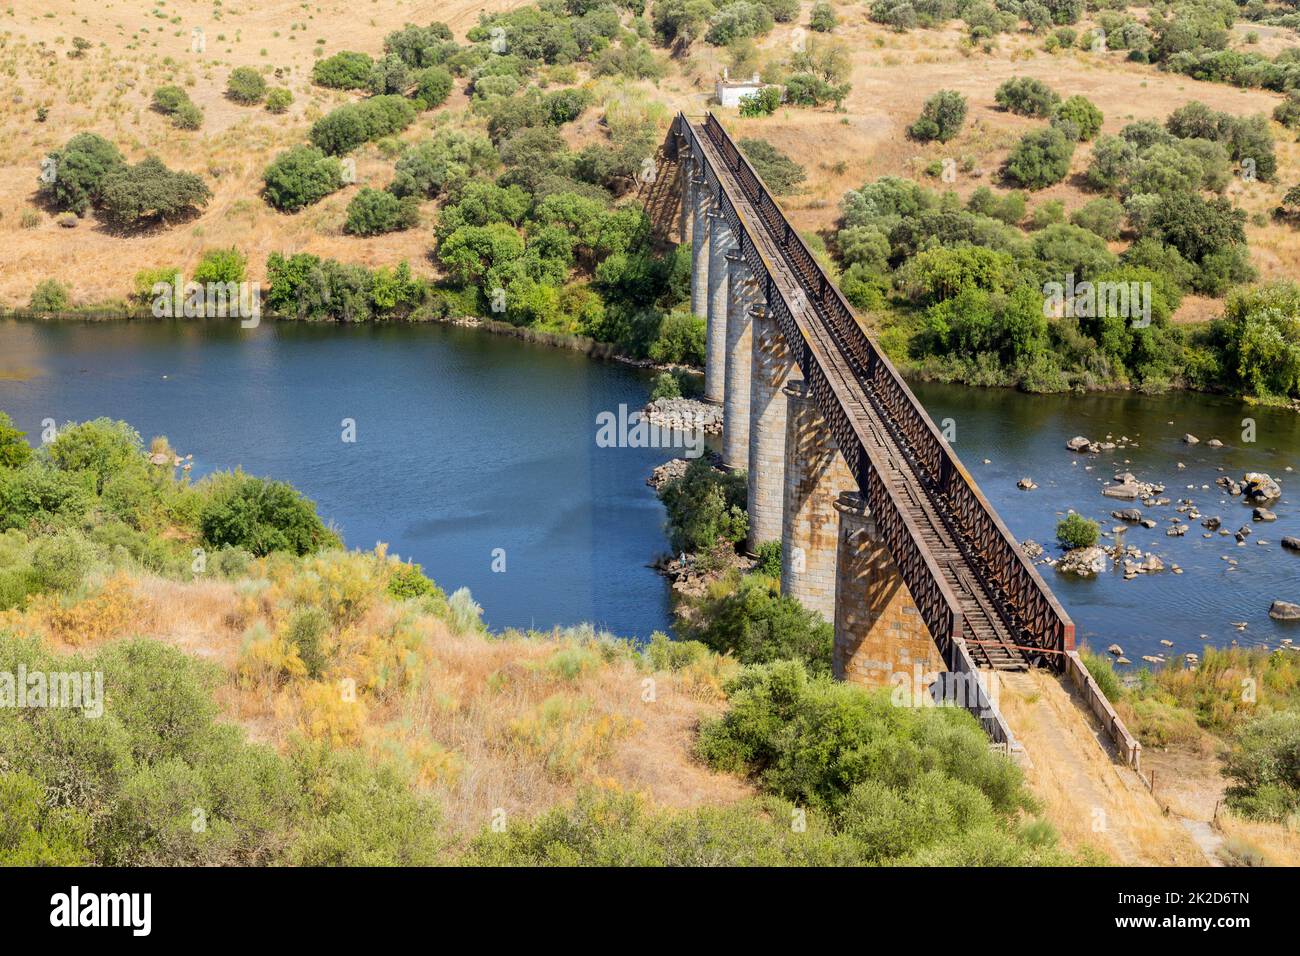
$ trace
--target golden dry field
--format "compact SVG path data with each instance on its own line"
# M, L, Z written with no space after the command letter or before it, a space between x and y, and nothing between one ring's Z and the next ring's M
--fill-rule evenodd
M346 237L341 230L347 203L360 187L386 185L393 163L372 143L355 152L358 182L297 215L278 214L259 198L262 170L279 151L304 140L311 122L352 95L312 86L309 73L315 60L348 48L378 55L384 35L406 23L447 22L461 39L482 12L525 5L518 0L372 0L360 4L177 0L159 5L146 0L116 0L93 6L79 0L54 0L39 7L0 9L0 124L0 305L22 305L37 281L51 277L71 285L74 303L91 304L124 298L137 270L166 265L190 269L205 249L235 245L248 256L252 279L260 279L267 253L304 251L373 267L406 259L418 273L432 274L429 230L437 211L428 203L417 229L368 238ZM896 32L868 21L868 4L837 4L839 23L831 37L850 50L852 91L843 110L782 108L772 117L742 120L734 110L720 110L733 133L767 139L808 169L808 182L784 203L798 225L813 232L832 229L843 193L881 175L904 175L926 182L925 167L936 160L958 159L963 170L951 186L964 196L982 184L997 186L997 169L1018 137L1036 121L998 110L992 96L999 83L1015 75L1042 78L1065 96L1083 93L1103 109L1107 134L1135 120L1158 120L1193 99L1237 115L1271 112L1281 94L1195 80L1124 60L1123 52L1043 51L1042 38L1023 33L1000 37L987 51L965 44L960 29ZM66 229L37 200L40 157L82 129L97 132L116 142L132 162L153 152L173 168L201 173L215 193L209 207L194 220L129 236L111 233L89 217ZM1300 232L1268 216L1288 187L1300 180L1300 149L1292 133L1273 123L1280 171L1276 183L1233 183L1229 193L1255 218L1247 227L1252 259L1264 280L1294 275L1300 265ZM664 80L629 84L673 111L703 112L729 52L698 42L671 62ZM918 144L905 135L927 97L945 87L967 95L971 110L964 130L949 144ZM237 66L255 66L292 91L296 102L284 116L233 103L224 96L226 77ZM154 88L170 83L182 84L206 116L200 131L180 131L148 106ZM1092 197L1080 187L1091 149L1085 142L1076 152L1070 179L1031 196L1031 206L1060 199L1069 213ZM786 59L808 32L794 23L780 24L758 43L758 63ZM461 80L446 105L422 116L399 138L411 142L467 109ZM1188 296L1177 316L1182 321L1210 318L1219 309L1218 301ZM1273 53L1295 40L1293 31L1261 26L1259 50ZM565 132L571 142L598 135L599 109ZM73 36L92 42L84 58L70 59ZM204 31L205 52L191 50L195 27ZM45 123L35 119L38 105L49 110Z

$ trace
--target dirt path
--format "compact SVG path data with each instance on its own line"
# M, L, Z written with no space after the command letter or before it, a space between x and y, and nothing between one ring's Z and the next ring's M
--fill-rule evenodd
M1060 831L1064 844L1072 848L1093 847L1121 865L1206 865L1210 860L1175 815L1166 815L1135 772L1115 761L1107 743L1073 691L1055 675L1042 671L1003 675L1000 706L1033 763L1025 772L1033 793L1042 801L1046 815Z

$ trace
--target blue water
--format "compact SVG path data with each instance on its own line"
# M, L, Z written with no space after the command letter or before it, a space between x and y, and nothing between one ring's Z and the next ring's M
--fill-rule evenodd
M599 448L595 442L597 412L645 403L649 376L626 366L470 330L438 326L264 324L256 329L202 322L27 323L0 321L0 405L34 441L44 418L64 422L106 416L130 421L144 437L166 435L181 454L194 454L193 477L232 467L289 481L315 501L352 547L367 548L382 540L401 557L417 561L447 591L467 585L493 628L565 625L588 621L619 634L643 637L670 624L669 594L663 579L645 565L666 547L662 507L644 481L653 467L673 455L668 450ZM356 443L341 441L345 417L356 422ZM493 571L494 549L504 549L505 572Z
M386 541L392 551L420 563L446 590L469 586L493 628L565 625L588 621L622 635L644 637L670 625L669 589L646 563L666 548L661 507L643 480L670 450L597 448L596 414L644 403L650 376L627 366L479 332L439 326L265 324L256 330L200 322L28 323L0 321L0 404L33 439L47 417L62 422L108 415L132 422L146 440L161 433L195 460L194 476L233 467L290 481L316 502L354 548ZM1282 535L1300 535L1300 415L1203 395L1030 396L1010 391L916 383L915 390L936 420L953 419L955 448L1014 534L1052 547L1055 524L1070 507L1099 520L1106 531L1118 524L1109 513L1132 504L1103 498L1099 490L1119 470L1165 484L1167 498L1192 498L1203 515L1218 515L1230 531L1248 524L1254 532L1242 548L1230 537L1205 538L1198 520L1182 539L1164 535L1174 507L1150 509L1158 528L1130 527L1125 540L1185 569L1126 580L1116 571L1086 581L1039 569L1076 622L1079 638L1098 648L1117 640L1134 660L1145 653L1199 651L1204 643L1276 644L1287 635L1300 642L1300 626L1276 623L1266 615L1272 599L1300 602L1300 556L1279 548ZM1252 524L1250 508L1214 487L1215 477L1267 470L1283 485L1276 524ZM1135 439L1138 447L1081 457L1063 447L1073 435ZM356 420L356 443L341 442L344 418ZM1241 420L1256 421L1257 442L1243 443ZM493 572L493 550L505 549L506 572ZM1014 487L1023 475L1040 485L1028 493ZM1203 439L1193 448L1180 442L1187 431ZM1204 443L1214 436L1227 446L1215 451Z

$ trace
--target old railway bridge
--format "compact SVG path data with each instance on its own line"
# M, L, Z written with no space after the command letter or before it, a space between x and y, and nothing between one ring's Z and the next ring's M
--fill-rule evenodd
M657 227L692 245L691 311L707 317L705 400L724 405L724 465L748 471L749 548L769 540L782 541L782 590L835 623L835 675L864 685L886 683L901 673L949 671L972 676L978 699L965 701L996 742L1014 743L995 703L985 698L980 671L1050 666L1091 685L1074 651L1074 625L887 357L875 345L754 170L712 113L700 119L678 114L658 158L658 174L642 185L642 196ZM1102 696L1098 717L1115 720Z

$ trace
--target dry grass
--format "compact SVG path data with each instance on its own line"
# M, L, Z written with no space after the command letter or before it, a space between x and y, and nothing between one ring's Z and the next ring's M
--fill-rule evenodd
M691 756L699 720L720 712L723 705L715 684L689 671L652 673L619 648L580 631L541 636L488 637L475 631L458 634L441 618L415 612L382 596L382 580L365 585L370 598L348 605L323 678L272 679L247 667L258 636L282 634L285 602L303 598L306 585L329 579L328 567L304 570L289 576L272 569L264 580L179 582L148 576L117 580L118 604L134 608L130 633L150 637L219 664L229 676L216 693L225 716L243 725L254 739L282 747L300 731L342 745L356 745L406 764L417 781L439 796L452 832L467 836L489 825L496 810L528 817L570 799L586 784L644 794L656 804L673 807L727 804L754 794L750 787L738 779L710 771ZM60 621L43 603L10 615L5 626L66 646ZM127 633L116 627L75 643L89 648ZM354 674L357 702L346 701L339 682ZM360 558L345 567L355 574Z
M375 267L406 258L416 272L431 273L429 230L422 228L363 240L341 234L345 205L362 185L381 187L391 178L392 163L370 146L356 153L358 182L294 217L277 213L259 198L262 171L278 151L304 140L311 121L349 96L311 86L309 73L318 53L352 49L378 54L384 35L408 22L446 21L460 37L485 12L521 6L524 0L381 0L365 4L334 2L308 6L292 0L236 0L216 9L207 0L173 0L164 7L120 0L97 5L75 0L51 0L45 3L0 5L0 124L5 130L0 156L0 306L24 305L37 281L51 277L71 285L75 304L94 304L126 297L137 270L167 265L190 271L206 248L236 246L248 255L251 280L261 280L269 252L309 252ZM155 153L173 168L201 173L215 194L206 211L194 220L127 237L104 230L91 216L69 230L39 205L37 187L40 158L80 131L94 131L117 143L131 162ZM228 73L238 65L282 71L267 82L290 88L296 101L285 116L235 104L223 97ZM148 109L153 90L168 83L183 85L206 116L202 128L192 133L173 129L168 119ZM440 110L421 116L402 138L426 136L438 114L464 110L465 98L458 92ZM94 47L78 60L66 57L75 35L89 39ZM190 51L190 30L196 25L204 28L207 48L201 55ZM37 105L50 110L46 123L35 121ZM38 213L36 226L23 227L24 214ZM160 8L179 23L152 16Z
M1059 829L1064 847L1073 850L1092 846L1124 866L1204 865L1206 860L1174 816L1166 815L1134 772L1116 762L1102 742L1093 721L1068 688L1054 674L1038 671L1004 676L1000 707L1033 763L1025 775L1030 788L1043 805L1046 816Z
M97 7L71 0L52 0L44 5L0 13L0 120L7 134L0 146L0 305L24 304L36 282L49 276L71 284L75 302L87 304L123 298L138 270L166 265L190 269L207 248L236 245L249 256L251 280L261 280L268 253L304 251L375 267L406 258L418 274L431 274L429 225L437 216L432 204L423 211L424 227L366 239L342 235L343 211L357 188L386 185L393 165L372 144L356 152L358 182L295 216L277 214L258 198L261 171L279 150L303 140L311 120L349 97L311 86L309 72L318 54L353 49L377 53L385 34L407 22L447 21L461 37L483 12L521 6L528 0L379 0L363 6L334 1L311 9L291 0L228 3L216 22L207 0L175 0L163 9L179 23L153 16L151 4L117 1ZM1082 92L1102 107L1110 134L1136 119L1160 119L1193 98L1237 114L1271 111L1280 95L1193 80L1124 61L1121 53L1042 52L1042 38L1024 34L999 37L991 53L968 49L959 30L917 30L900 35L867 20L867 5L841 5L835 37L852 51L852 91L842 112L786 108L763 120L726 119L738 135L765 137L808 168L806 191L784 201L796 226L818 231L832 228L843 192L884 174L915 176L935 157L969 159L953 188L964 195L991 181L1016 136L1040 122L1003 113L992 103L995 86L1012 75L1038 76L1066 95ZM82 129L98 132L117 142L134 162L152 151L173 167L204 173L215 194L210 207L195 220L127 238L109 233L89 219L65 230L37 203L38 158ZM699 43L658 83L632 84L676 111L703 112L728 52ZM926 97L942 87L966 93L972 106L966 130L947 146L914 144L905 135ZM282 71L271 83L290 87L296 102L284 117L231 103L222 96L228 72L238 65ZM1300 229L1271 221L1247 226L1254 262L1265 279L1292 274L1300 255ZM1300 150L1291 134L1276 126L1281 174L1277 183L1247 185L1238 200L1250 213L1267 215L1300 174ZM202 130L182 133L147 107L153 90L169 81L182 84L207 115ZM795 24L782 24L758 43L760 61L788 59ZM1034 203L1060 198L1071 211L1091 197L1072 179L1034 195ZM441 110L422 116L402 139L420 139L442 114L463 115L466 101L459 91ZM1216 314L1217 301L1189 298L1176 318L1194 322ZM1260 28L1262 52L1286 41L1289 32ZM189 30L203 25L208 43L203 55L190 52ZM75 35L95 44L82 60L65 57ZM1075 173L1087 166L1088 146L1076 151ZM33 118L38 104L51 111L44 125ZM37 225L22 225L35 210Z

